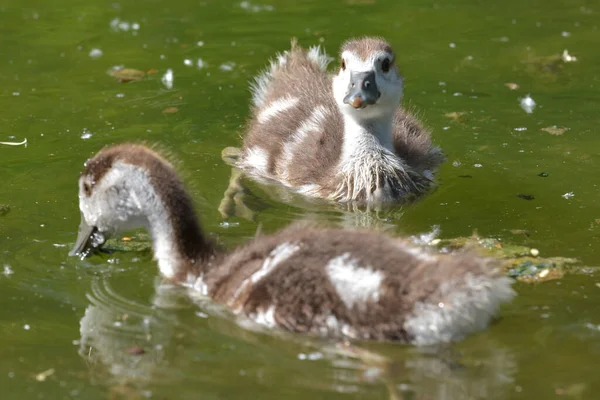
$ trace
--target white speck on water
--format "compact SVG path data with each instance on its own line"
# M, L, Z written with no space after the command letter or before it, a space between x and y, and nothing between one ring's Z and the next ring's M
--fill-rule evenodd
M81 139L86 140L92 137L93 133L87 130L87 128L84 128L81 135Z
M220 70L225 71L232 71L234 68L235 67L235 63L231 62L227 62L220 65Z
M530 253L532 256L537 257L540 253L538 249L534 248L532 248L531 250L530 248ZM541 274L540 275L541 277Z
M440 81L439 84L439 86L446 86L446 82Z
M7 277L13 274L14 272L8 264L5 264L3 268L3 275Z
M477 163L473 165L475 168L481 168L484 166L481 164Z
M8 372L8 377L12 379L12 377L13 379L15 375L13 371L9 371L11 372Z
M452 162L452 166L454 167L458 167L462 165L462 163L458 160L456 160Z
M170 69L168 69L161 79L161 81L166 88L168 89L172 89L173 85L174 78L173 75L173 71Z
M261 5L253 4L249 1L242 1L239 5L241 8L247 11L252 12L270 11L274 11L274 6L270 5Z
M453 93L453 96L458 97L458 96L462 96L462 93L458 92Z
M96 59L100 58L103 54L102 50L97 48L93 48L95 49L90 50L89 55L92 59Z
M26 324L23 326L23 329L28 331L31 328L30 325Z
M40 227L44 228L45 226L45 224L40 224Z
M132 29L136 31L140 29L140 24L136 22L134 22L134 24L133 22L131 26L132 28Z
M452 42L450 43L449 44L450 49L451 48L455 48L456 46L456 44Z
M115 96L115 97L120 98L124 98L125 96L125 94L123 93L117 93Z
M53 246L58 248L62 248L67 247L67 245L58 243L54 243Z
M187 66L192 66L193 64L192 60L188 59L184 59L184 65Z
M563 31L561 34L562 37L567 37L571 36L571 33L566 31Z
M200 47L204 46L205 42L204 44L204 41L199 41L196 43L198 47Z
M518 127L514 128L514 131L526 131L527 129L527 127Z
M445 126L441 129L446 130L450 129L450 127L449 126Z
M202 312L199 311L194 314L199 317L204 319L208 318L208 315Z
M113 326L117 327L121 327L122 326L122 322L118 321L115 321L113 324Z
M198 69L201 69L205 67L206 65L206 63L200 58L199 57L196 64Z
M530 95L529 94L524 97L525 98L520 99L520 105L523 110L527 113L532 113L536 106L536 102L532 99Z
M162 54L158 57L162 60L163 60L167 57L163 54Z
M16 97L16 96L20 96L20 92L12 92L12 95Z
M237 45L236 41L232 41L231 44L232 47L235 47Z
M239 223L237 222L230 222L224 221L219 224L220 227L227 228L239 226Z
M567 49L565 49L562 54L562 59L565 63L578 61L576 57L569 54Z
M299 353L297 357L300 360L310 360L312 361L321 359L324 357L322 353L318 352L312 352L314 353L309 353L307 354L303 353Z
M569 199L573 197L574 197L574 193L572 192L568 192L564 194L560 197L563 197L565 199Z

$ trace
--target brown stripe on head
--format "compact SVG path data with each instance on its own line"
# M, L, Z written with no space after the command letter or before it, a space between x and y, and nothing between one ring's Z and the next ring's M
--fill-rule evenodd
M142 145L126 143L113 146L106 147L101 150L93 157L87 160L82 171L81 176L87 176L90 180L92 186L101 181L104 176L109 172L115 162L121 160L125 160L129 163L142 167L148 170L153 170L152 164L159 163L165 166L174 173L173 168L170 163L157 153Z
M352 39L347 41L342 45L341 52L342 53L346 51L354 53L364 61L368 59L373 53L382 51L394 55L393 49L391 47L384 39L376 37L364 37L362 38Z

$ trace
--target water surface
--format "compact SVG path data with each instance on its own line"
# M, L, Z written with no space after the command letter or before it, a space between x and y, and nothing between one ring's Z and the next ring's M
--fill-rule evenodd
M197 398L246 398L251 394L263 398L388 398L391 390L406 399L531 398L593 398L598 389L597 368L600 353L600 279L594 267L600 264L600 205L598 201L600 74L598 7L589 1L505 1L496 3L454 0L445 2L376 0L235 2L229 1L64 1L6 0L0 7L0 141L28 141L27 146L0 146L0 204L9 204L10 212L0 216L0 384L7 399ZM293 36L304 46L320 44L332 55L346 38L365 34L382 35L394 45L406 84L404 104L413 108L432 130L435 142L449 155L439 174L440 188L419 203L396 210L389 220L398 234L417 234L439 224L442 237L466 236L474 233L538 248L543 256L576 257L590 270L540 285L517 284L518 299L503 309L502 318L487 331L446 349L418 349L394 345L373 345L366 348L393 361L383 374L375 362L368 366L321 343L291 335L272 335L240 328L223 311L207 305L197 307L168 288L155 289L157 270L148 253L118 253L81 260L66 257L78 227L76 180L84 161L104 145L131 140L157 144L174 157L196 199L205 228L229 246L251 238L260 223L269 232L305 215L300 204L275 202L254 185L259 207L255 221L232 217L227 226L217 210L230 176L230 168L221 161L221 148L238 145L248 113L248 82L276 52L287 49ZM106 71L117 65L144 70L158 70L142 81L119 85ZM323 219L353 223L349 216L333 208L316 211ZM527 114L518 102L529 93L538 106ZM578 61L565 63L556 59L566 48ZM160 80L169 68L175 79L170 90ZM147 350L143 357L127 354L135 344ZM555 126L569 129L555 136L541 129ZM450 113L464 113L458 121L446 115ZM504 84L517 83L520 89L512 90ZM519 199L518 194L532 195L532 200ZM176 113L162 112L176 106Z

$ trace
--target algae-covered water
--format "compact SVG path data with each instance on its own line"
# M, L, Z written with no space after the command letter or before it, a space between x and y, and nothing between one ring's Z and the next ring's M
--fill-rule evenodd
M246 1L68 1L4 0L0 5L0 142L27 142L27 146L0 145L0 386L2 399L195 399L280 398L443 399L492 398L504 399L597 398L600 355L600 257L599 149L600 101L599 4L583 0L486 2L461 0L438 2L416 0ZM169 288L155 289L157 269L148 252L117 252L81 260L66 256L75 237L79 220L76 180L85 160L105 145L130 140L155 144L172 155L194 195L206 230L230 246L250 238L260 225L269 232L306 215L302 205L275 201L255 184L249 200L255 211L254 220L236 217L224 219L218 209L232 171L220 158L223 147L237 146L248 112L248 83L272 55L287 48L293 36L304 46L320 44L332 55L346 38L366 34L383 36L394 45L406 84L404 104L416 110L449 158L438 174L440 188L416 204L396 209L385 221L397 234L418 235L438 224L442 238L478 235L539 250L541 256L578 258L582 267L560 279L537 284L517 283L518 299L502 309L502 318L487 331L457 344L431 350L395 345L372 345L362 348L388 358L388 363L354 357L325 343L291 335L275 335L247 330L207 303L199 307ZM334 223L357 224L362 218L331 207L310 211ZM148 72L140 82L120 83L107 72L116 65ZM529 94L537 106L528 114L519 103ZM172 88L160 81L169 68L173 74ZM132 244L145 238L134 231Z

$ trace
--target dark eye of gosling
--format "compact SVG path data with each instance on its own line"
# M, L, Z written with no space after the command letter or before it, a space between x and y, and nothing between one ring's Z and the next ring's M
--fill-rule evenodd
M83 185L83 188L85 195L89 197L91 194L91 185L90 187L89 183L85 182Z
M389 72L391 64L389 58L388 60L387 58L383 60L381 67L383 72L385 73Z
M344 59L342 59L341 62L341 68L344 72L346 69L346 64Z

